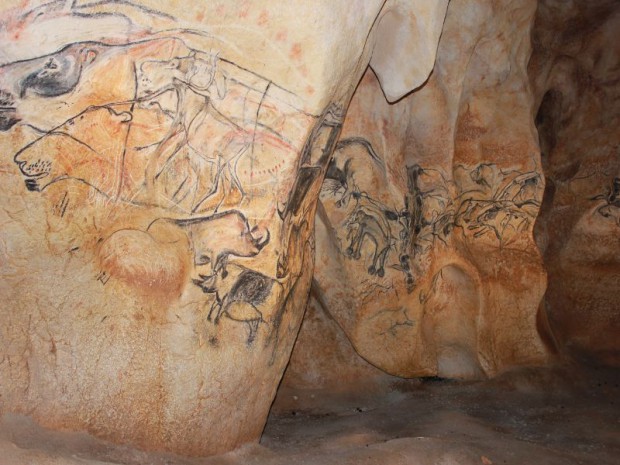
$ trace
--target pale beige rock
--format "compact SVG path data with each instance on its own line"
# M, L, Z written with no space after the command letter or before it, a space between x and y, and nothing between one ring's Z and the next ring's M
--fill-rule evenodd
M317 299L319 295L315 283L311 290L306 312L284 377L275 404L280 411L287 407L295 409L296 399L291 399L292 391L318 392L314 404L320 407L322 400L320 396L328 391L336 396L342 396L343 401L354 402L356 398L371 396L388 389L390 385L400 380L371 365L357 354L343 331L338 324Z
M415 18L417 3L392 5L392 1L252 1L188 2L175 0L11 2L2 2L0 70L1 228L0 340L0 412L24 412L48 427L84 430L115 441L191 455L222 452L259 437L300 325L312 275L314 212L319 189L351 95L376 47L385 59L376 67L391 66L386 54L396 42L388 30L375 28L383 6L407 23L397 32L419 38L425 66L418 69L413 57L388 92L404 93L421 84L430 71L446 1L428 2Z
M315 276L326 308L350 338L357 352L376 366L396 376L435 376L470 379L497 373L512 366L545 364L548 353L538 332L546 317L538 312L547 282L541 259L531 233L542 200L544 181L533 119L534 97L529 89L526 66L531 53L530 34L537 2L528 1L454 1L450 3L433 73L424 86L396 104L387 105L375 76L368 71L354 95L323 189L317 219L317 257Z

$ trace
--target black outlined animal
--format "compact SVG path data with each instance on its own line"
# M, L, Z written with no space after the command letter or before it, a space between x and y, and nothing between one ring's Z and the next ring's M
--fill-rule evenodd
M256 137L253 132L242 126L242 122L222 109L232 106L225 101L228 91L227 78L218 66L218 56L194 51L190 55L169 60L151 60L141 63L138 73L139 97L143 104L158 105L174 116L168 132L150 156L145 169L145 187L148 195L153 195L154 184L169 160L186 147L195 155L212 164L214 173L210 191L199 193L192 208L192 213L208 209L207 201L219 193L219 201L215 207L216 212L226 196L236 188L243 199L245 192L236 171L236 166L239 159L248 149ZM162 103L169 94L175 95L173 108L163 108Z
M230 319L247 324L249 331L248 337L246 342L249 347L255 339L261 322L265 323L262 312L258 309L265 303L271 294L275 280L263 274L256 271L239 267L241 272L235 273L225 273L221 270L211 275L200 275L200 279L193 279L194 284L202 289L203 293L214 294L215 298L208 313L207 319L217 325L223 315Z
M212 273L222 272L225 278L227 261L230 256L243 257L253 257L259 254L264 247L269 243L270 237L269 231L258 226L250 228L247 218L239 210L230 210L206 216L200 216L183 219L174 219L164 218L156 220L149 225L147 231L154 232L157 227L161 226L161 222L175 225L187 234L194 256L194 265L199 266L210 264Z
M253 257L259 254L269 241L269 231L258 227L251 228L245 216L239 211L233 210L208 216L184 219L162 218L152 221L145 231L138 229L123 229L115 232L102 241L98 248L98 255L102 269L111 277L119 280L133 287L167 289L171 295L177 295L187 283L190 275L197 267L208 266L208 275L226 279L228 272L227 266L229 257Z
M361 208L356 210L349 219L347 225L348 231L347 238L349 241L346 251L348 257L358 260L361 258L361 247L366 239L370 240L374 245L374 250L371 263L368 269L369 274L381 277L385 276L385 261L390 250L393 245L389 232L385 227L387 222L381 221L380 217L368 213Z
M607 194L603 194L595 196L590 200L604 200L605 204L597 208L597 213L606 218L613 219L618 226L620 226L620 177L614 177L608 190Z
M48 101L53 98L68 95L78 87L85 69L91 65L104 50L106 46L94 43L75 43L66 46L59 51L39 57L19 61L0 66L0 131L6 131L22 120L27 125L31 124L30 118L22 113L24 102L37 102Z
M509 171L502 171L496 164L481 164L471 169L460 164L457 171L470 174L458 178L457 185L460 192L454 205L453 221L448 230L458 227L472 232L474 238L479 238L491 233L498 241L501 248L517 238L516 233L522 232L531 225L537 214L543 189L543 183L541 175L537 171L521 172L517 170Z
M93 187L99 192L109 197L113 196L117 186L116 167L122 154L124 142L132 116L129 112L117 110L110 106L96 107L92 106L61 125L53 129L24 147L15 154L14 159L24 177L27 189L31 191L42 191L49 185L62 180L74 179Z
M351 137L340 140L336 145L334 151L334 155L328 166L326 174L326 178L337 182L338 187L335 191L340 193L340 198L335 202L338 208L347 206L352 196L359 193L364 193L368 194L365 189L360 187L360 182L356 180L356 166L359 162L365 163L369 156L379 169L381 173L385 174L385 166L383 161L380 156L376 153L369 141L361 137Z
M57 97L71 92L79 83L83 67L91 63L97 57L97 51L87 45L80 45L74 44L66 47L57 53L40 59L40 64L19 82L20 98L24 98L31 92L42 97Z
M512 202L517 208L521 208L527 205L531 205L539 207L540 203L537 199L542 188L542 178L538 172L526 172L516 176L502 189L500 189L494 197L495 200Z
M394 247L396 242L389 222L398 221L398 214L388 209L383 205L365 195L355 195L356 206L346 222L348 244L344 253L349 257L358 261L361 257L361 250L365 241L370 241L374 246L371 263L368 269L369 274L381 277L385 276L385 262L390 252Z
M365 239L370 240L375 246L372 262L368 270L371 275L384 276L385 264L392 249L399 249L399 261L391 267L404 273L408 291L412 291L416 283L411 271L410 256L415 253L415 243L421 228L425 225L422 210L424 193L417 186L417 178L424 171L417 165L407 167L408 179L408 192L405 196L405 208L391 209L372 197L370 193L386 175L385 164L367 139L360 137L349 137L338 142L334 156L328 168L326 179L332 183L326 183L324 192L339 196L335 203L336 208L347 208L353 198L355 205L346 222L348 245L344 253L351 258L360 258L360 251ZM396 223L400 228L397 238L393 236L391 223ZM368 163L372 159L372 174L368 176Z
M172 58L168 60L146 60L138 66L136 78L138 86L137 97L141 105L146 107L157 105L166 113L172 115L172 121L166 134L149 156L145 169L145 187L148 195L153 195L154 185L166 161L173 158L184 146L188 145L190 128L197 117L209 111L210 99L214 97L223 97L226 91L225 78L220 75L216 82L215 58L203 59L193 52L190 56Z

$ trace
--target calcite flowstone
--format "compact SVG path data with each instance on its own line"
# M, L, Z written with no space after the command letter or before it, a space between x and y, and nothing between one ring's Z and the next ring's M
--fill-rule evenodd
M89 431L108 439L187 454L206 454L224 451L259 437L300 324L312 276L314 252L313 226L316 202L351 94L373 55L373 64L391 99L397 99L424 81L432 69L447 1L269 1L186 2L149 0L131 2L23 1L2 2L0 37L0 180L0 299L0 411L25 412L46 426ZM413 39L416 43L415 55L397 47ZM395 48L398 67L387 55Z
M533 1L455 1L450 2L433 73L422 87L393 105L386 103L378 80L371 70L366 73L353 98L323 186L317 216L316 286L326 309L344 331L359 354L374 365L397 376L435 376L470 379L495 374L512 366L545 364L549 354L542 338L548 333L546 315L538 310L546 288L546 275L532 232L542 201L545 186L533 117L535 98L528 85L527 64L531 54L530 35L537 3Z

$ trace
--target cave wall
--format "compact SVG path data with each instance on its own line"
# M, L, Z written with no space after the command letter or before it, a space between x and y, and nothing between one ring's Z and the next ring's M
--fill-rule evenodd
M528 81L527 66L531 51L531 30L537 5L535 1L452 1L449 6L433 73L423 86L395 104L387 104L373 70L368 70L354 94L322 191L316 220L317 250L314 285L327 311L351 341L357 352L374 365L396 376L435 376L470 379L493 375L513 366L542 364L547 361L545 315L539 312L546 285L546 273L532 233L544 192L544 179L533 117L535 100ZM306 367L288 369L303 372Z
M619 44L615 37L620 19L618 2L462 2L451 1L433 73L424 85L394 105L386 104L371 69L367 72L354 95L332 166L324 185L317 217L317 265L314 284L325 311L334 318L323 321L320 331L339 331L350 339L360 355L387 372L405 376L434 375L462 378L490 375L509 367L576 359L589 363L618 365L620 305L620 155ZM321 379L322 370L315 364L326 347L308 336L309 327L303 327L284 384L298 386L303 378ZM379 225L391 234L382 271L378 272L374 258L382 244ZM408 196L419 196L417 232L406 215ZM383 221L367 220L368 233L349 250L354 238L359 237L360 209ZM407 166L417 167L417 183L407 183ZM316 371L295 354L303 352L312 354ZM408 225L409 250L401 237ZM482 213L487 229L481 228L476 212ZM408 266L401 258L414 250ZM318 302L314 300L308 307L313 312Z
M619 97L618 2L461 0L448 1L328 2L192 2L188 9L175 2L10 1L2 4L0 61L1 235L0 411L24 412L50 427L88 430L107 439L190 454L210 454L258 439L293 346L284 388L372 389L390 384L397 377L435 376L471 380L493 375L514 367L548 364L555 352L618 365L620 217ZM297 338L309 291L305 321Z
M319 191L352 93L371 60L393 100L421 84L431 71L448 1L281 1L243 0L225 1L7 0L0 3L0 360L0 413L25 413L48 428L87 431L108 440L189 455L216 454L259 439L302 320L314 270L314 218ZM414 41L420 49L413 60L395 48L402 41Z
M582 1L558 2L543 0L539 5L533 32L533 54L528 70L532 84L537 110L535 118L540 140L543 170L547 181L544 204L536 226L536 237L543 254L549 282L544 305L558 345L567 355L598 363L620 365L620 341L617 336L620 329L620 129L620 44L616 37L620 26L620 3L611 1L586 2Z

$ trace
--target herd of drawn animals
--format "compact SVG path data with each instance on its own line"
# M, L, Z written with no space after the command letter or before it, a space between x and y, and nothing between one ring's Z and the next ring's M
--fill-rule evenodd
M415 287L414 260L429 251L437 241L445 243L456 227L469 232L475 237L490 236L501 248L510 245L517 233L530 227L538 209L543 188L541 175L536 172L502 171L496 164L482 164L472 167L458 165L454 171L454 181L450 180L440 169L426 168L416 164L406 166L406 193L397 205L391 205L379 200L375 186L385 184L386 169L383 161L366 139L353 137L340 140L327 172L322 194L323 200L331 199L335 209L345 209L347 213L345 221L339 225L344 231L340 247L346 257L366 263L368 275L384 277L388 267L403 273L407 291L412 292Z
M497 241L500 247L509 246L519 232L530 227L540 205L542 178L537 172L504 171L492 163L468 167L459 164L449 178L442 170L411 164L403 172L407 192L393 206L381 201L372 182L366 182L364 172L386 177L385 163L366 139L352 136L336 142L341 122L340 115L315 126L315 138L328 137L303 155L297 182L280 218L291 233L285 237L275 279L228 259L257 257L270 243L271 233L264 224L252 224L239 206L247 194L238 172L239 161L251 155L255 144L266 146L274 153L292 150L283 133L256 120L272 83L256 89L229 71L242 72L235 64L186 45L181 39L171 37L120 46L91 42L69 44L53 54L1 66L2 75L14 78L11 86L0 88L0 131L6 132L17 126L26 127L37 136L15 153L14 160L29 191L43 193L51 186L69 182L84 184L106 200L171 211L169 216L158 216L143 230L120 229L106 236L98 246L104 285L112 277L120 279L136 267L135 257L118 250L140 252L137 242L159 245L157 231L173 236L181 253L191 252L190 267L179 286L189 281L211 297L205 319L217 325L223 317L246 325L248 346L255 341L261 324L267 324L263 307L288 274L290 258L311 249L301 242L312 230L301 208L303 197L314 194L321 176L325 175L321 198L331 197L334 207L347 212L341 249L346 258L365 263L368 275L384 278L388 267L402 273L408 291L415 289L414 261L439 241L445 243L456 228L470 232L474 238L487 237ZM135 92L132 99L91 106L48 127L24 118L18 111L20 99L55 99L78 91L85 70L105 57L139 55L149 48L162 46L185 51L171 56L135 60L134 72ZM592 198L600 202L596 213L620 225L620 179L614 178L607 193ZM140 158L137 172L118 172L130 154ZM131 126L142 127L152 125L153 139L131 138L150 131L131 131ZM62 217L70 204L66 191L56 209ZM150 280L148 265L139 270L145 283ZM228 108L243 108L241 115ZM335 154L327 166L332 147Z
M330 106L322 118L299 109L297 97L276 84L213 53L191 48L181 30L179 35L142 39L118 46L94 42L70 43L52 54L2 65L0 131L25 130L33 135L15 150L14 159L28 191L40 193L51 204L50 213L68 224L79 216L87 218L88 233L78 225L77 230L95 237L95 261L101 270L95 277L102 285L115 284L149 288L162 294L180 295L190 282L210 297L205 306L206 320L218 324L222 317L246 324L248 346L255 340L260 324L266 322L267 301L282 289L282 282L296 278L288 258L308 251L307 242L311 229L307 221L297 225L299 234L282 237L285 250L278 254L278 280L254 270L243 260L229 263L229 258L254 258L273 242L271 231L278 213L283 223L301 223L308 210L305 200L309 189L320 190L320 167L315 163L326 163L341 124L340 113ZM290 154L298 152L284 128L301 126L314 121L314 135L306 143L307 165L299 168L313 174L295 185L281 213L274 201L270 216L251 220L242 205L260 189L249 194L239 175L239 162L250 160L252 185L273 180L280 161L293 159ZM94 216L93 204L109 211L108 219L123 211L135 211L151 222L101 228ZM103 96L104 103L91 104L92 73L98 79L120 79L114 90L124 98ZM23 104L61 102L65 110L28 115ZM69 254L88 249L93 240L68 247ZM185 31L191 37L197 31Z
M250 221L240 206L247 194L236 170L239 160L250 155L253 143L282 157L292 149L280 127L267 127L264 118L258 122L262 104L271 114L280 106L288 106L282 114L295 116L299 111L269 94L275 88L279 96L286 92L214 54L191 49L179 38L164 38L137 44L110 46L98 43L71 44L48 56L2 66L2 73L13 78L12 87L2 90L0 129L4 132L26 127L36 137L15 151L14 160L29 191L43 193L47 199L52 191L65 191L51 211L69 222L75 203L75 185L86 186L80 192L94 193L108 208L118 204L130 205L142 211L154 211L152 222L140 228L122 227L100 238L96 247L102 271L96 277L105 286L112 279L146 285L158 282L163 290L179 291L184 282L192 282L214 300L207 316L217 324L222 316L246 323L248 330L247 344L251 344L263 319L260 309L276 286L273 279L238 264L228 264L229 257L253 258L270 243L269 221ZM30 120L19 112L19 101L47 100L66 97L84 91L80 84L90 65L105 58L135 59L134 72L135 90L133 99L89 106L59 122L53 115L42 123ZM143 59L143 55L165 55L171 51L179 50L177 57ZM192 279L193 270L203 272Z
M92 61L99 55L126 53L137 55L133 79L136 84L134 99L91 106L55 126L39 128L27 121L22 121L41 135L18 151L14 158L27 182L27 187L34 191L42 191L52 184L70 179L85 183L106 197L141 205L154 205L191 213L203 213L218 210L228 197L237 196L239 202L247 195L237 172L238 161L256 144L265 145L273 152L281 155L291 148L283 134L256 121L262 106L277 105L268 98L268 83L259 88L240 82L240 78L233 76L235 65L218 57L186 47L181 39L163 39L157 46L163 50L179 48L187 55L174 58L138 60L146 45L115 47L98 44L72 45L31 65L29 74L23 77L12 93L4 92L4 99L8 101L33 95L39 98L51 98L61 96L77 89L84 66L74 65L88 55ZM57 142L70 148L67 158L56 156L49 146ZM13 115L2 124L5 131L21 121L19 115ZM122 159L122 173L114 173L118 159ZM141 161L135 169L129 162L129 158ZM98 171L92 170L95 163L103 169ZM221 69L227 64L228 74ZM89 135L94 130L103 132Z

